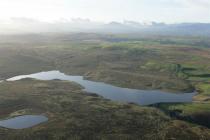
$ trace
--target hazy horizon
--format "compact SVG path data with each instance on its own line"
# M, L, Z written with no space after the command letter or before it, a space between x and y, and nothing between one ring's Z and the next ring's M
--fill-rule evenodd
M149 27L154 27L152 25L170 25L184 23L210 23L210 1L206 0L155 0L157 1L148 0L88 0L88 2L84 0L35 0L0 0L0 34L6 34L32 32L32 33L43 32L115 32L113 33L141 32ZM200 32L205 32L210 29L210 24L206 29L206 25L199 27L190 27L187 29L194 29ZM156 29L152 28L153 31L159 32L171 30L169 27L165 27ZM184 29L177 29L172 26L174 29L173 33Z
M184 23L195 22L210 23L210 11L209 9L210 5L210 1L206 0L148 0L88 0L88 2L84 0L35 0L0 0L0 21L2 22L10 20L12 18L24 18L38 20L48 22L54 22L62 20L64 21L68 21L72 19L78 19L76 18L87 19L97 22L105 22L105 23L113 21L122 22L125 20L132 21L136 21L144 23L151 22L151 21L169 23Z

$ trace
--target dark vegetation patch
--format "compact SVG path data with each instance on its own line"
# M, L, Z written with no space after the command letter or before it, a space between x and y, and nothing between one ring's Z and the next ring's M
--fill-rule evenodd
M158 104L152 105L150 106L156 107L162 110L171 117L175 119L177 119L185 121L196 124L204 126L210 128L210 107L209 103L205 103L205 105L199 104Z

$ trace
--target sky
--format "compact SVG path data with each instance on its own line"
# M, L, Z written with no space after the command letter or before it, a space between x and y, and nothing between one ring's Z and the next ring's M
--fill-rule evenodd
M147 22L152 21L169 23L198 22L210 23L210 0L0 0L0 21L5 20L12 18L30 18L38 20L50 22L54 22L60 20L69 20L79 18L85 19L89 19L92 21L107 22L114 21L118 21L120 22L126 20L142 22Z

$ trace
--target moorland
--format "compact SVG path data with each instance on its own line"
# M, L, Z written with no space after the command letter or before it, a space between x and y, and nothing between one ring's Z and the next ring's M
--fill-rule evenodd
M72 75L81 75L88 79L95 81L100 81L117 86L136 89L159 90L181 94L185 92L198 92L191 103L181 103L165 104L161 103L148 106L142 106L130 103L121 103L108 100L94 94L87 94L83 91L81 86L75 83L57 80L47 81L41 81L33 79L25 79L13 82L5 81L0 84L0 118L10 118L16 116L27 114L44 114L49 118L48 122L28 129L20 130L11 130L4 128L0 128L0 139L38 139L42 140L79 139L177 139L196 139L209 139L210 133L210 42L208 37L184 36L166 36L130 34L101 34L87 33L49 34L8 35L2 35L0 38L0 80L4 80L14 76L34 73L42 71L55 70L59 70L64 73Z

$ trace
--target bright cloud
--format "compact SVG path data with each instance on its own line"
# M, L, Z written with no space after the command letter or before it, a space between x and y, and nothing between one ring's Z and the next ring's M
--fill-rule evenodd
M8 19L12 17L21 17L37 19L47 21L52 21L56 20L61 19L69 20L73 18L77 18L90 19L94 21L107 21L105 22L116 20L114 21L133 20L142 22L147 21L153 21L173 23L174 22L210 22L210 0L0 0L0 19Z

